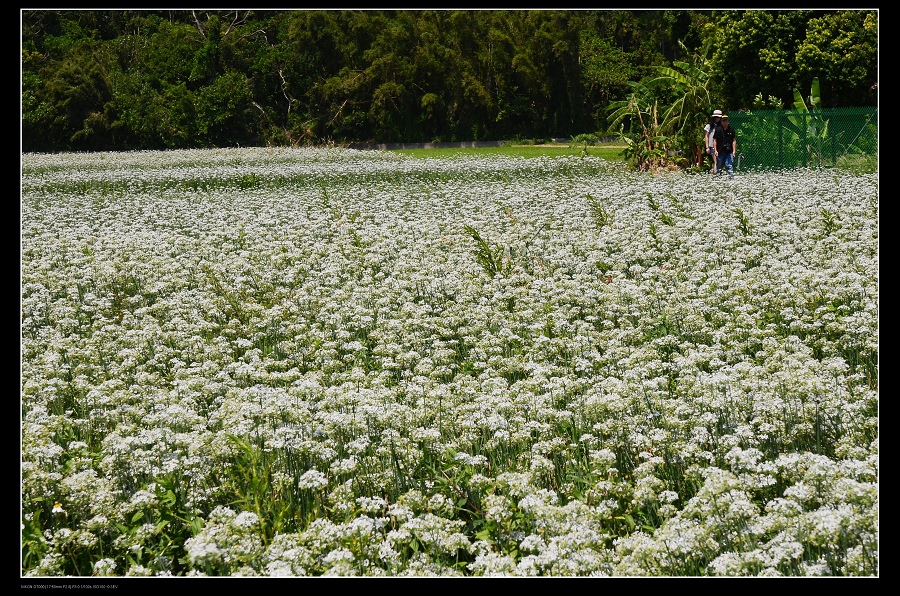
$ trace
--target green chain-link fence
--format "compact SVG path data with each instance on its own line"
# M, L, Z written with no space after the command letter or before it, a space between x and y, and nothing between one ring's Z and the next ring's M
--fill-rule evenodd
M877 107L864 108L831 108L808 111L788 110L760 110L729 113L730 120L737 133L736 167L742 171L783 169L801 167L830 167L846 156L869 156L877 158L878 140L878 122Z

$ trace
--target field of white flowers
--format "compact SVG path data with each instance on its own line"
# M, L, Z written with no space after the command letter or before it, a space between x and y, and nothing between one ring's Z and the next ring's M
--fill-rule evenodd
M472 157L416 159L383 151L252 149L21 156L21 576L806 576L878 576L878 425L878 176L831 169L747 174L713 182L706 175L636 173L597 158Z

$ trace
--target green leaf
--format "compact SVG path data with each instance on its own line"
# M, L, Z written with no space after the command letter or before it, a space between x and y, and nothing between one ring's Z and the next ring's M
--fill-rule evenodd
M194 535L198 534L202 529L204 525L204 520L199 517L192 518L190 523L192 531Z
M616 519L625 521L629 527L629 531L634 530L635 524L633 517L629 514L623 514L625 515L615 517Z
M808 109L799 90L795 89L793 90L794 96L794 105L795 109L802 111L808 111Z
M480 531L475 534L476 538L487 542L493 544L493 540L490 537L490 529L485 529Z

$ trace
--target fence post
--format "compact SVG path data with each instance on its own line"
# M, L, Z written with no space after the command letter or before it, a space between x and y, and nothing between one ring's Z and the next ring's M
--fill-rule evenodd
M784 159L783 136L783 126L784 112L779 112L777 116L778 122L778 169L780 170L784 168Z
M809 166L809 150L808 135L807 137L809 121L807 112L802 114L803 121L801 142L801 146L803 151L803 166L805 167Z

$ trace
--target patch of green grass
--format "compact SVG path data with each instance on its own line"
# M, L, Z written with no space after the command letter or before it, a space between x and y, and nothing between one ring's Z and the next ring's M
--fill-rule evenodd
M492 154L513 156L529 158L545 156L553 157L568 156L580 157L584 153L589 156L615 161L625 161L622 155L623 147L614 144L591 146L587 147L556 144L552 145L509 145L496 147L401 149L392 151L418 158L436 158L466 155L488 155Z
M878 169L878 157L865 154L848 154L840 157L836 162L835 167L849 172L856 175L868 173L875 173Z

